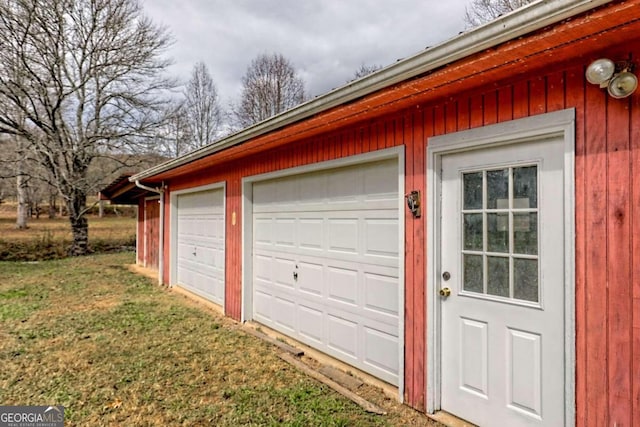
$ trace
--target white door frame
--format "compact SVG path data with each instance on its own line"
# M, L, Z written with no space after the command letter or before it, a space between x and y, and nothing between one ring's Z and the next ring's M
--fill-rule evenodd
M253 303L252 299L253 257L252 251L253 239L252 221L253 213L253 184L260 181L349 166L388 159L397 159L398 165L398 187L399 237L398 242L399 264L399 311L398 315L399 327L399 356L398 388L399 394L398 399L402 403L404 394L404 349L405 325L404 321L405 305L405 252L404 245L405 237L404 210L405 166L404 145L357 155L326 161L242 178L242 245L243 249L242 266L242 272L241 323L252 320Z
M226 182L222 181L217 183L199 186L170 192L170 241L169 245L170 251L169 278L169 286L172 287L177 284L177 254L178 238L177 234L178 230L178 219L177 215L178 207L177 202L178 196L187 194L200 192L204 191L222 189L223 193L223 210L225 219L223 222L223 233L225 242L224 246L225 254L225 276L226 274L226 259L227 255L226 240ZM224 314L226 311L225 305L226 303L226 279L225 281L222 309Z
M565 305L564 309L565 333L564 347L565 364L565 425L570 426L575 424L575 187L574 167L575 147L575 109L568 109L561 111L539 115L436 137L429 138L427 150L427 247L426 288L427 329L426 333L427 353L426 386L427 398L427 412L432 413L441 409L441 300L438 296L440 271L440 236L441 208L440 203L441 187L442 157L447 154L511 144L524 144L528 142L553 137L564 139L564 259Z

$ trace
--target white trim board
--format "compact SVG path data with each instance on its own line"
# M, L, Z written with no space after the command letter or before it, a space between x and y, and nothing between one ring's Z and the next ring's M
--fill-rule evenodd
M427 323L426 337L427 349L426 389L427 395L426 406L427 412L432 413L440 409L440 298L436 296L439 273L438 266L440 262L438 250L440 239L438 226L441 214L440 199L441 164L442 156L453 153L510 144L521 144L549 137L561 137L564 141L564 215L565 305L564 309L565 331L564 349L565 361L565 425L570 426L575 425L575 173L574 169L575 147L575 109L567 109L562 111L544 114L450 134L429 138L427 149L427 239L426 295Z

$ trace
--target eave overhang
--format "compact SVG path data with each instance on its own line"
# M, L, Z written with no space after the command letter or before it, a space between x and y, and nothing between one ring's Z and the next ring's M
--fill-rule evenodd
M624 1L598 0L542 0L410 57L230 136L175 159L168 161L130 177L130 181L158 182L252 153L259 152L287 142L309 137L347 125L440 98L487 83L500 81L526 72L550 62L561 62L575 57L577 52L584 56L612 43L612 39L621 41L637 38L640 33L639 0ZM610 7L600 8L608 3L612 3ZM607 34L606 38L592 37Z

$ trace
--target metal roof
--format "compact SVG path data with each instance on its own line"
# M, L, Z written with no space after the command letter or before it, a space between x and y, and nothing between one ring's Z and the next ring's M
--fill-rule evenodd
M131 182L144 180L248 141L259 136L276 131L290 125L393 85L421 75L537 30L611 2L613 0L539 0L477 28L463 33L449 40L400 61L297 106L280 114L177 158L168 161L129 177Z

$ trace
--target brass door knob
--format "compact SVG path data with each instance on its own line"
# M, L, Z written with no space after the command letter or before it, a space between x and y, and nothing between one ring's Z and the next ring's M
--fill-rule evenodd
M445 297L445 298L450 296L451 292L450 288L446 287L445 287L441 289L440 290L439 292L440 296Z

